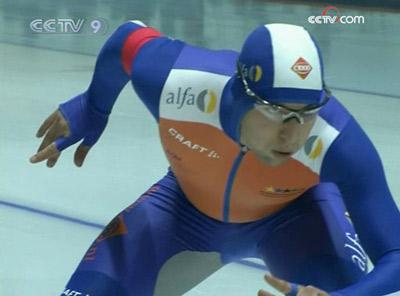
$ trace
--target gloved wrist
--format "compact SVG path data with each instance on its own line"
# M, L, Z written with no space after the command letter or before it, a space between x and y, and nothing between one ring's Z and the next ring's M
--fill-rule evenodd
M101 112L96 109L88 103L87 93L85 92L59 105L59 109L63 116L67 122L70 132L68 136L57 139L56 144L59 151L60 151L73 144L83 139L83 145L91 146L95 144L103 132L108 121L109 115Z

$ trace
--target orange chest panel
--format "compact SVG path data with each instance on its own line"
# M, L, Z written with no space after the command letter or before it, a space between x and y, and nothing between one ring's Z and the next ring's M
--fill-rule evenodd
M279 210L298 197L306 190L319 182L319 176L297 160L291 159L285 164L275 168L267 166L257 159L251 151L244 154L239 162L241 152L240 147L229 138L219 129L207 124L177 121L160 118L159 126L162 144L167 157L182 189L187 197L193 204L197 208L205 214L219 220L224 220L224 212L228 213L227 220L231 222L244 222L257 220ZM234 165L236 161L237 165L235 170Z

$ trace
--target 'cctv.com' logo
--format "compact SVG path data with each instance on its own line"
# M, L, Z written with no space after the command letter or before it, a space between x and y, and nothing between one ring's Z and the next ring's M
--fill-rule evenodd
M104 33L106 28L105 22L99 19L95 19L89 20L81 18L75 20L66 18L54 18L50 19L35 19L30 22L30 28L33 32L38 33L65 33L69 34L80 33Z
M341 16L338 9L334 6L328 6L322 11L321 15L317 16L309 16L308 18L308 22L312 24L339 24L337 23L344 24L364 24L365 22L365 17L363 16Z

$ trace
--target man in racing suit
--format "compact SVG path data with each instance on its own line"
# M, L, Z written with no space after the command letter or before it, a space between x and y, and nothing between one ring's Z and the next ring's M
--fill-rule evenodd
M170 166L168 173L133 204L116 216L89 249L61 295L68 295L74 292L92 296L129 295L152 295L159 271L169 259L183 251L219 252L224 263L244 257L261 257L276 278L269 276L267 281L288 295L383 295L400 289L400 214L388 188L380 159L372 143L352 116L324 86L321 55L315 41L304 28L285 24L273 24L260 26L248 36L240 53L229 50L216 51L192 46L178 40L171 39L138 21L131 21L120 26L104 45L98 57L92 81L87 90L64 103L43 123L38 132L39 137L46 135L38 151L30 160L34 163L46 160L49 167L54 166L62 150L82 140L75 154L75 164L81 166L89 150L101 136L113 106L122 88L130 81L138 95L158 123L161 142ZM376 266L368 273L367 254Z

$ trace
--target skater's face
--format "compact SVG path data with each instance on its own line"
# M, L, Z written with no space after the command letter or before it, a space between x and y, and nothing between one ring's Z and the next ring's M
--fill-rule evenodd
M307 118L302 124L294 117L284 121L278 121L268 116L260 109L254 108L245 114L242 120L240 130L240 142L251 150L262 161L266 164L272 166L277 166L284 163L304 145L315 122L317 115L315 114ZM284 104L287 108L299 110L306 106L303 104Z

